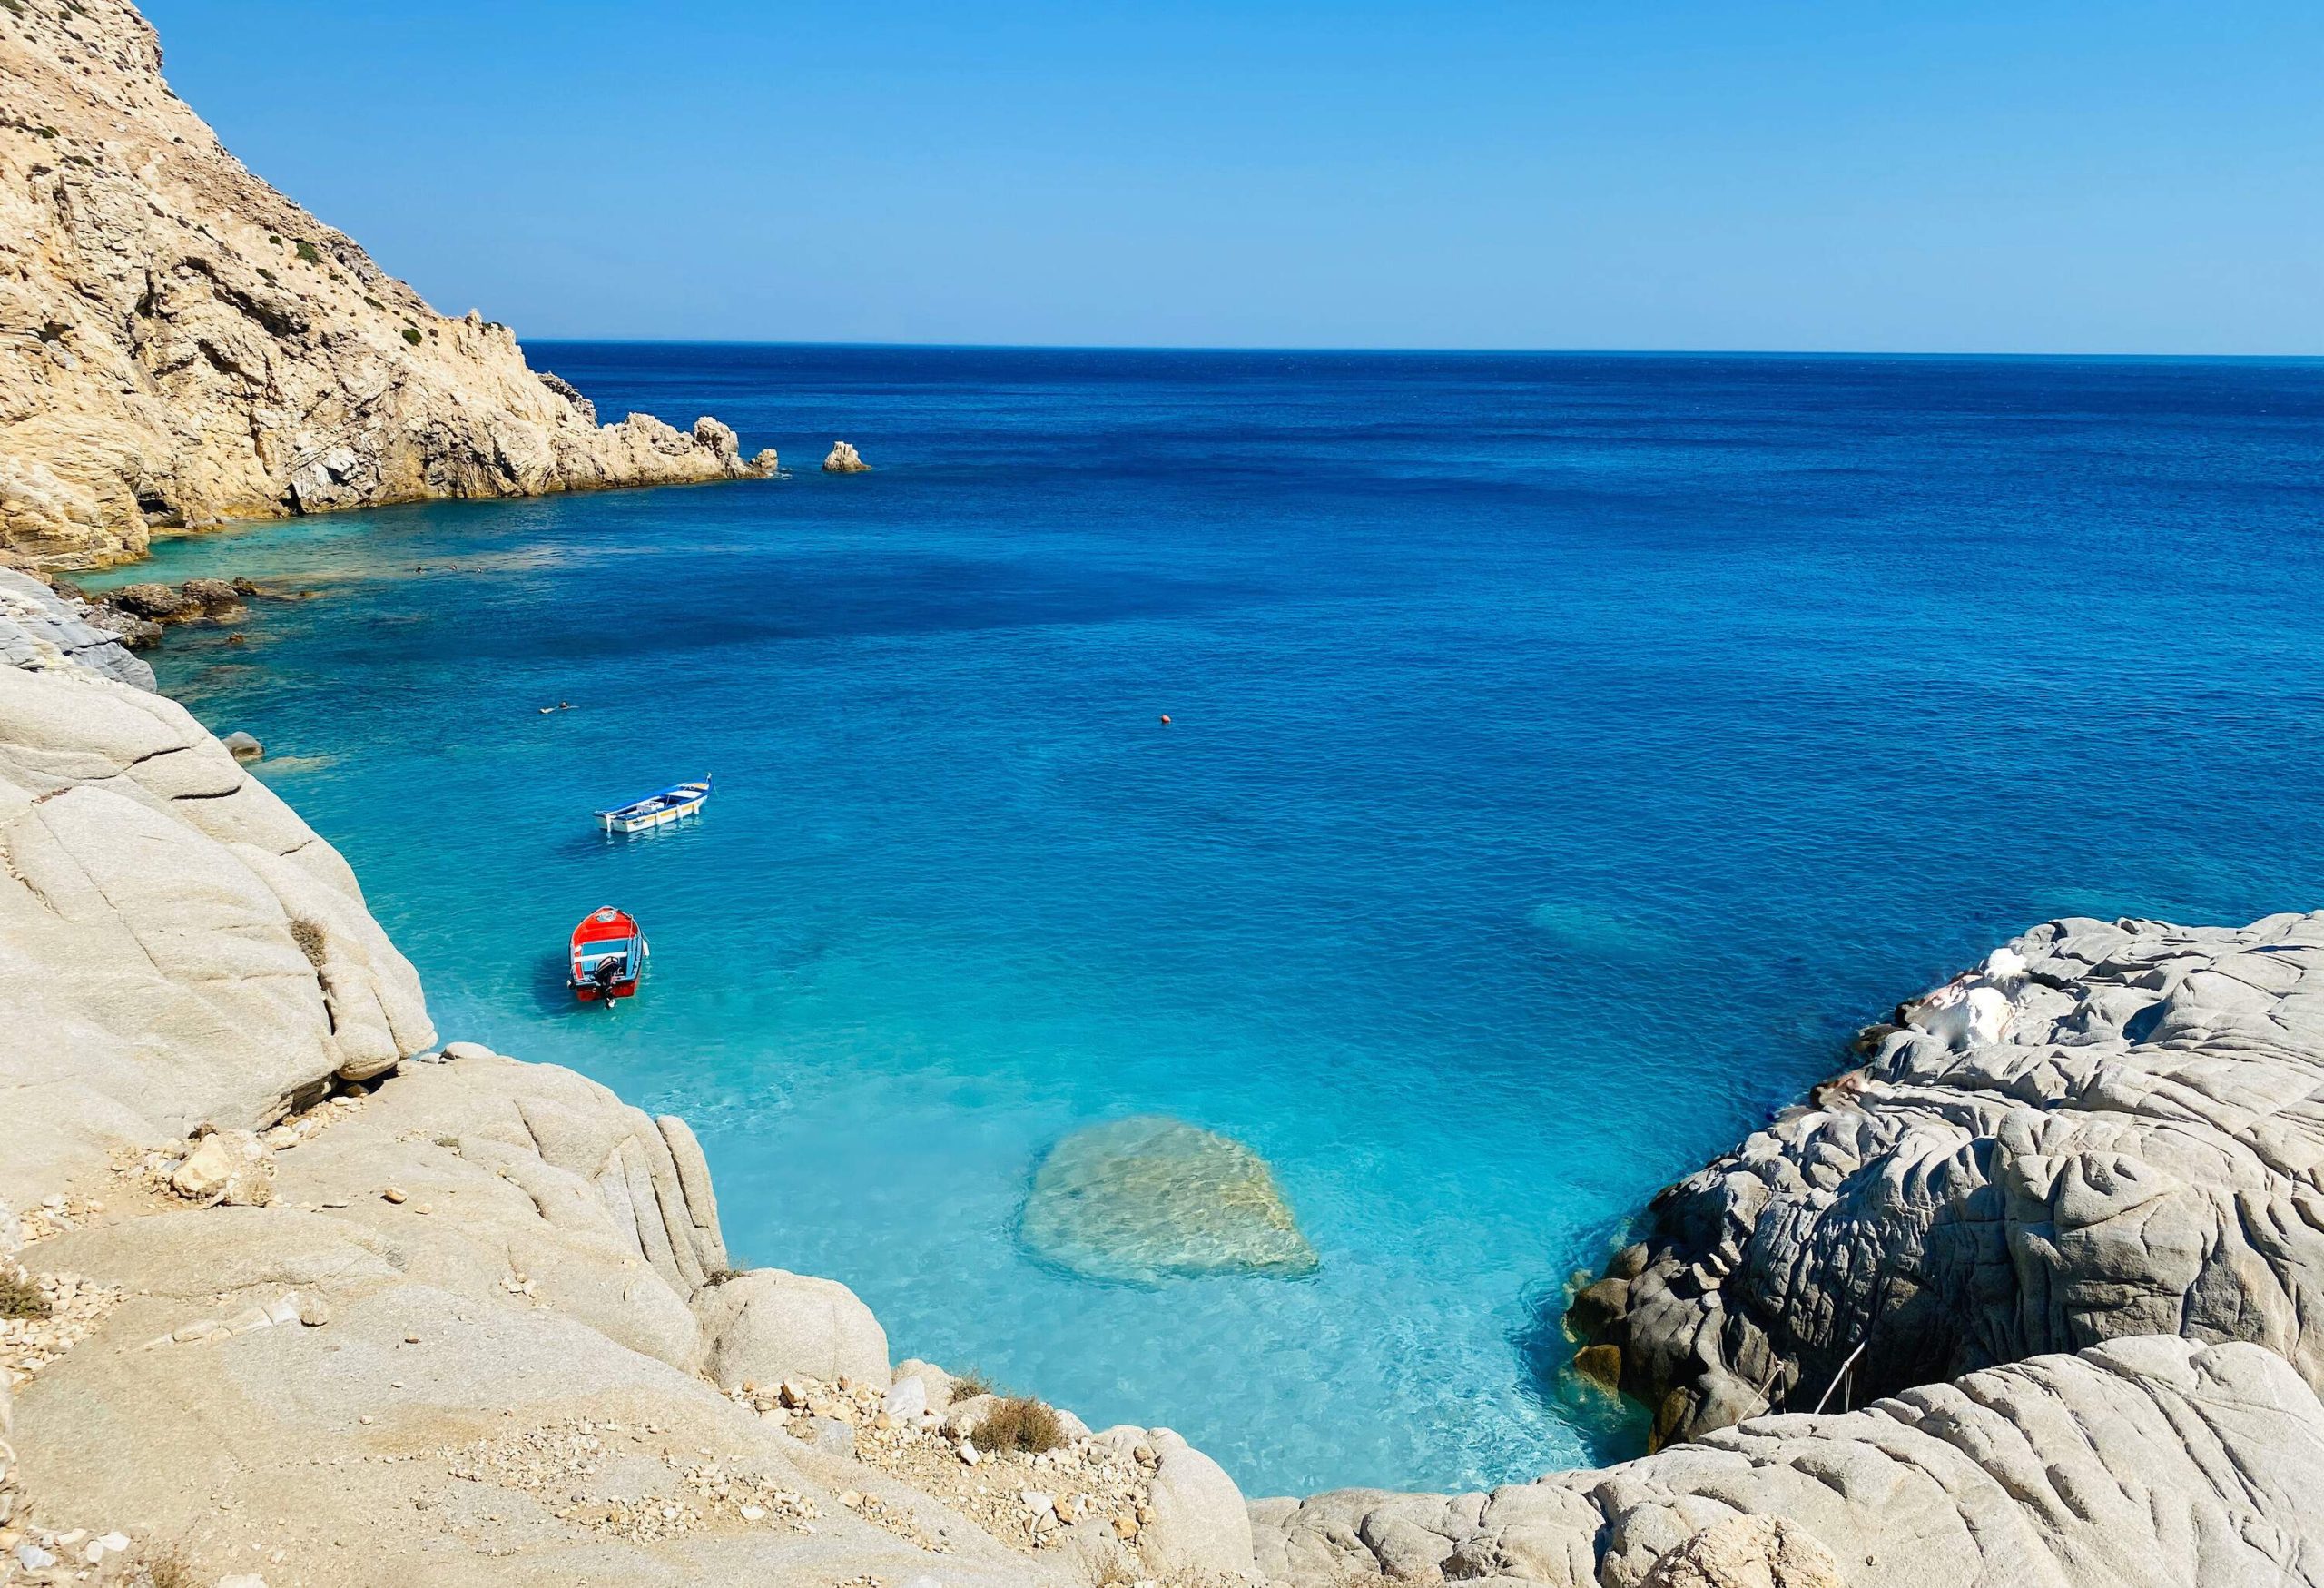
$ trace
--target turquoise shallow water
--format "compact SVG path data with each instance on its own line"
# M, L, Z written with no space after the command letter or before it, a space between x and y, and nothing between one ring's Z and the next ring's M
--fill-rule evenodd
M1849 1030L2025 924L2063 912L2235 920L2323 902L2324 367L2309 363L1057 353L566 344L535 350L611 411L718 412L799 471L780 483L384 510L173 542L130 577L241 573L322 593L257 608L245 646L178 630L157 657L164 681L212 725L264 738L267 777L355 862L377 912L422 969L442 1031L576 1067L702 1130L738 1259L843 1277L875 1305L895 1346L1114 1420L1171 1424L1225 1462L1250 1493L1499 1482L1629 1450L1636 1425L1559 1380L1558 1289L1648 1197L1831 1068ZM1016 1217L1039 1155L1070 1129L1140 1113L1168 1113L1245 1140L1271 1162L1321 1260L1313 1275L1105 1285L1043 1266L1019 1245ZM556 978L570 924L608 901L645 919L655 977L618 1017L569 1007ZM720 790L700 825L608 843L591 808L709 770ZM834 433L880 467L854 479L812 472Z

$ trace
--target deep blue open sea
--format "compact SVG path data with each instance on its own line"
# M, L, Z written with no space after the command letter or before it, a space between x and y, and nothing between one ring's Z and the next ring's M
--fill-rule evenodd
M442 1033L576 1067L702 1131L737 1260L842 1277L878 1309L894 1346L1111 1421L1175 1425L1261 1495L1347 1484L1469 1486L1629 1452L1637 1425L1561 1380L1560 1289L1651 1195L1832 1069L1852 1028L2029 923L2064 912L2238 921L2324 901L2324 363L2284 361L1245 354L547 344L532 350L606 410L721 415L795 471L781 482L372 511L172 542L127 577L242 574L323 594L256 608L246 647L180 629L158 656L164 682L214 727L260 735L268 778L357 865L375 911L422 970ZM1019 1247L1016 1216L1039 1154L1081 1125L1155 1111L1226 1132L1265 1155L1322 1259L1314 1275L1103 1286L1042 1267ZM615 1016L570 1007L557 978L569 927L603 902L638 912L656 950L646 994ZM706 771L719 790L700 824L631 842L600 837L592 809ZM877 467L856 478L815 471L836 436Z

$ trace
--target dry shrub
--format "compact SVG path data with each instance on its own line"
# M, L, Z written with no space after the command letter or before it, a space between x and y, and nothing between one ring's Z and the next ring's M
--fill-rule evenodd
M20 1270L0 1269L0 1317L22 1319L45 1317L51 1310L50 1303L33 1280Z
M290 922L290 931L295 942L312 964L320 968L325 962L325 932L323 927L315 922L301 918L294 918Z
M1052 1450L1066 1443L1058 1414L1050 1406L1029 1397L1018 1396L1001 1400L977 1425L973 1438L979 1447L997 1452L1015 1451L1033 1455Z
M163 1548L137 1566L130 1581L140 1588L202 1588L201 1579L187 1544L181 1540Z
M997 1393L997 1387L993 1381L980 1371L972 1368L951 1376L951 1396L955 1402Z

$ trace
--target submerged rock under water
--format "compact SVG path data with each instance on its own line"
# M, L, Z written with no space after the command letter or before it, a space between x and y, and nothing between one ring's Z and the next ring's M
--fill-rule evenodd
M1022 1218L1023 1238L1035 1255L1091 1278L1144 1283L1250 1271L1294 1276L1313 1272L1318 1261L1262 1158L1233 1139L1168 1117L1140 1116L1101 1124L1072 1134L1053 1147L1036 1173Z

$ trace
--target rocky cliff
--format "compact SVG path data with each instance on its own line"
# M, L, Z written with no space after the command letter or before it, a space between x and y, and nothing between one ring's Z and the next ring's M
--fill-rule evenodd
M0 554L54 564L113 561L139 555L153 529L435 497L515 496L577 488L740 478L771 472L772 455L743 460L731 429L709 419L684 433L645 415L605 426L570 385L529 369L509 330L476 316L443 317L361 250L243 168L163 80L155 32L126 0L11 0L0 12Z
M2324 1386L2324 912L2275 916L2236 930L2070 919L2042 926L1857 1039L1869 1062L1834 1080L1729 1154L1657 1197L1635 1244L1578 1300L1572 1320L1585 1335L1620 1350L1621 1383L1657 1408L1661 1437L1689 1437L1764 1410L1845 1405L1999 1363L2150 1333L2260 1343Z
M1640 1461L1460 1496L1353 1491L1246 1504L1229 1475L1168 1429L1088 1429L1068 1412L1000 1400L921 1362L893 1364L879 1321L841 1284L733 1263L706 1161L683 1120L650 1118L581 1076L437 1038L413 972L371 918L346 863L67 601L0 569L0 1582L336 1584L757 1583L928 1588L1467 1581L1504 1588L2324 1584L2324 1409L2307 1378L2314 1247L2286 1230L2308 1205L2310 1037L2299 987L2324 917L2281 917L2238 932L2057 922L1865 1039L1874 1060L1665 1197L1580 1316L1664 1411L1665 1448ZM1837 1384L1832 1410L1759 1414Z

